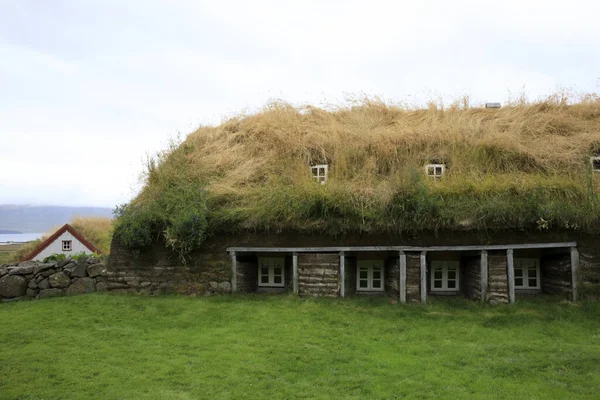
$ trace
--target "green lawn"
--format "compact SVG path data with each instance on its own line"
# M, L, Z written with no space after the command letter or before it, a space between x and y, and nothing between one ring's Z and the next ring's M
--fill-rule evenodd
M600 303L567 304L551 299L540 299L511 306L490 307L462 300L446 301L428 305L393 305L380 298L333 300L269 296L226 296L207 298L173 297L147 297L93 294L84 296L0 304L0 398L5 399L196 399L379 398L479 398L534 399L597 398L600 391Z

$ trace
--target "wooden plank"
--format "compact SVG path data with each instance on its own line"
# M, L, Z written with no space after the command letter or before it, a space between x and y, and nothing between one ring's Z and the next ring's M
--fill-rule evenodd
M232 288L232 292L237 292L237 260L236 253L237 252L234 251L230 252L232 261L232 277L231 282Z
M480 287L481 301L484 302L486 301L488 284L488 254L487 250L482 250L480 256Z
M411 251L420 252L424 251L428 252L439 251L470 251L493 250L524 249L563 248L569 248L578 246L576 242L563 242L559 243L542 243L520 244L494 245L445 246L416 247L414 246L347 246L341 247L337 246L327 247L274 247L270 248L264 247L233 247L227 248L227 252L263 252L268 253L272 252L276 253L280 252L291 253L295 252L336 253L343 251L347 252L352 251L356 252L399 251Z
M298 257L297 253L294 252L292 257L293 261L293 291L294 295L299 293L298 284L298 275L299 277L298 270Z
M514 266L514 249L507 249L507 262L508 296L508 300L512 305L515 301Z
M421 301L422 303L426 303L427 299L427 288L426 265L426 253L424 250L420 255L420 295Z
M570 254L571 252L571 269L572 301L578 301L578 276L579 264L580 260L579 257L579 253L577 247L571 247Z
M407 269L407 262L406 255L403 251L399 251L399 265L400 271L399 276L399 295L401 303L406 303L406 290L407 272L406 267Z
M340 295L341 297L345 297L345 255L344 251L341 251L340 254Z

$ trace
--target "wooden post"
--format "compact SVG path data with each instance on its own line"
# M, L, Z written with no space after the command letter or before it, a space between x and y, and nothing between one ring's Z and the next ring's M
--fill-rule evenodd
M294 295L299 293L298 286L298 256L296 252L294 252L293 255L293 291Z
M237 259L235 251L233 251L229 254L231 254L232 264L232 277L231 282L232 288L232 292L237 292Z
M340 295L341 297L345 297L345 255L344 251L339 252L340 262Z
M571 247L570 254L571 252L571 268L572 290L572 301L578 301L578 275L579 265L580 259L578 249L575 247Z
M399 251L399 256L399 299L401 303L406 303L406 272L407 274L406 267L406 255L403 251Z
M508 290L508 300L511 304L515 302L514 267L514 249L507 249L507 268Z
M426 253L424 250L420 255L420 281L421 303L426 303L427 299L427 280L426 271Z
M488 254L486 250L482 250L480 256L480 282L481 302L485 302L487 297L488 279Z

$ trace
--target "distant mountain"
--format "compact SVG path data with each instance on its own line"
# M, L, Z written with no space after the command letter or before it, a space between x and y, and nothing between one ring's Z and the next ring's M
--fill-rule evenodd
M53 227L61 226L71 221L74 216L91 216L106 217L113 218L112 209L103 207L80 207L58 206L41 206L19 205L0 205L0 230L5 230L16 231L24 233L42 233L47 231Z

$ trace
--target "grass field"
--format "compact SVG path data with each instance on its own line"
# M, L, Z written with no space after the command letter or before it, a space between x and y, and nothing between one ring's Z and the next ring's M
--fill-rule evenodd
M18 250L22 248L24 244L18 243L14 243L16 244L12 244L0 245L0 264L12 262L14 257L14 256Z
M199 399L233 398L237 399L338 398L475 398L538 399L597 398L600 391L600 303L566 304L550 299L540 299L511 306L490 307L462 300L446 301L424 306L393 305L380 298L333 300L262 296L227 296L208 298L174 297L143 297L93 294L84 296L4 304L0 307L0 399Z

